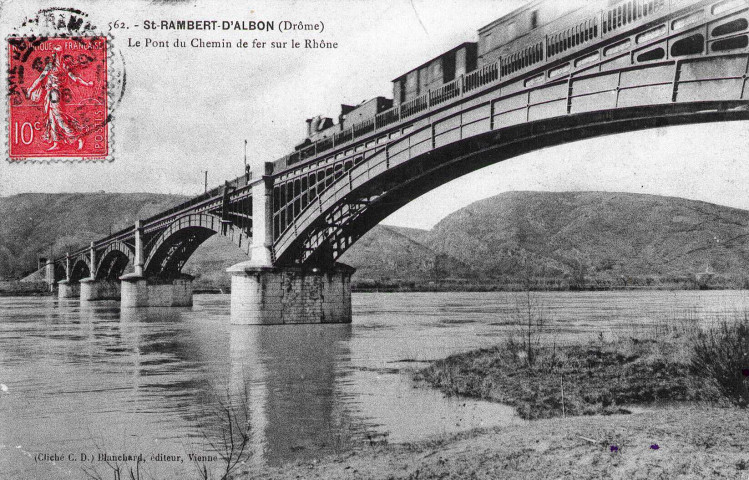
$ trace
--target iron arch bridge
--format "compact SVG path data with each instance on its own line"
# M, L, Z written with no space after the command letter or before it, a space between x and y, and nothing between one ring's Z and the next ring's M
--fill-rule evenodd
M548 24L544 30L528 36L525 48L456 79L264 166L263 175L253 178L250 174L225 182L222 186L50 262L64 267L66 279L76 281L86 275L96 279L115 279L130 270L149 277L178 275L188 258L203 241L216 234L228 237L249 255L254 265L266 267L329 267L369 229L412 199L469 172L537 149L603 135L671 125L749 119L749 0L628 0Z

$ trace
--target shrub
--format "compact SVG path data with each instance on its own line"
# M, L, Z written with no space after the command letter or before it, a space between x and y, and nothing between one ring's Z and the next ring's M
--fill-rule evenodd
M696 373L714 383L721 394L732 403L742 408L747 408L749 403L749 320L746 316L742 319L731 323L724 321L717 327L701 333L694 337L694 342L691 363Z

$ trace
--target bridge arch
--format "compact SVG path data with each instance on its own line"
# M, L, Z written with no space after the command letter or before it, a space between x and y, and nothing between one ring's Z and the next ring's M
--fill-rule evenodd
M112 281L117 280L124 274L128 266L134 264L135 256L133 247L119 240L108 245L100 255L101 258L96 266L94 278L97 280L108 280Z
M81 279L90 277L91 273L89 265L85 258L78 257L74 262L71 268L69 280L74 283L78 283Z
M407 134L355 162L335 181L319 193L319 198L309 204L274 241L274 251L278 264L324 265L335 261L360 237L398 209L427 192L478 169L540 149L606 135L676 125L749 119L749 104L744 100L730 101L705 101L631 107L561 116L519 124L441 143L435 140L434 124L424 123Z
M159 234L153 238L145 248L146 258L143 271L146 276L165 275L177 275L190 257L207 239L217 234L227 237L236 245L246 253L249 253L250 239L243 230L215 215L202 213L185 215L176 219Z

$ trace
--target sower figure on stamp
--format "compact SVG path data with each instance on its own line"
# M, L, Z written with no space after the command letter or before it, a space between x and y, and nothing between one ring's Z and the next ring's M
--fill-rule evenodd
M77 141L77 150L83 149L83 132L79 123L71 116L63 112L61 93L62 87L68 79L88 87L92 86L93 82L87 82L73 73L61 57L62 46L56 45L51 59L29 89L26 95L33 101L38 101L44 91L45 132L43 138L52 144L48 151L60 149L58 142L62 141L72 144Z

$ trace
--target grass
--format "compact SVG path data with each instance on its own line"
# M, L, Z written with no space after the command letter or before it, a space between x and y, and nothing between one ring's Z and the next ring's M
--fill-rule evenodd
M523 419L535 419L569 416L628 413L631 406L652 404L657 402L720 401L720 397L713 383L704 381L704 377L691 364L691 353L695 337L690 327L680 328L675 324L653 335L642 337L620 335L606 341L603 334L594 342L583 345L545 345L537 347L535 362L529 362L521 344L513 338L495 347L456 355L434 362L428 367L417 372L416 379L424 381L450 395L462 395L504 403L515 407Z

